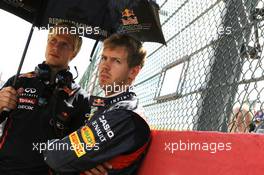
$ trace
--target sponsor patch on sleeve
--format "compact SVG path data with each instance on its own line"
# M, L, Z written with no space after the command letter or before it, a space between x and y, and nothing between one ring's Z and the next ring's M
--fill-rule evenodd
M85 126L81 128L81 133L83 141L88 145L86 146L93 147L94 147L96 143L95 138L93 132L88 126Z
M74 150L78 158L84 155L85 153L86 155L86 151L85 151L83 146L80 141L79 137L77 133L77 131L74 132L69 135L69 136L72 147Z

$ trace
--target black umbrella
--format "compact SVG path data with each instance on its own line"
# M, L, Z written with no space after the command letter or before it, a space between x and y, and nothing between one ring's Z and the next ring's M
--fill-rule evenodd
M161 29L158 13L159 7L154 1L150 0L0 0L0 8L16 15L34 24L34 26L41 27L47 27L61 21L65 21L74 22L79 27L86 27L88 31L85 36L94 39L103 39L114 33L128 33L140 40L143 41L157 42L165 44L165 41Z
M35 26L42 28L47 28L59 22L72 22L80 29L79 33L83 34L83 36L97 40L97 42L104 39L113 33L126 33L136 38L141 41L157 42L165 44L165 40L162 32L158 13L159 7L154 1L150 0L0 0L0 8L18 16L33 24L32 26L24 52L17 73L18 76L23 64L25 55ZM15 85L16 77L14 83Z

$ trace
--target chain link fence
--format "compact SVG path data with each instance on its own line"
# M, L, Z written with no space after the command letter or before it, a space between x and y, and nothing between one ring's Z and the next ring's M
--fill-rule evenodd
M166 46L155 43L143 43L148 52L146 63L136 80L134 85L134 89L140 100L141 105L144 107L148 121L152 128L166 130L200 130L230 132L248 132L250 123L253 121L258 122L262 120L264 107L264 61L263 57L264 27L264 0L176 0L156 0L160 7L160 17L163 30L167 44ZM91 63L81 81L82 86L94 95L103 95L98 85L97 72L97 66L100 58L101 44L97 48Z

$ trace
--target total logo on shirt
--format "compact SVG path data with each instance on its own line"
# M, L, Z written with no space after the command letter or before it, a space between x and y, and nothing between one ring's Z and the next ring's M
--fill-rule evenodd
M18 97L18 104L17 108L19 109L30 110L34 110L34 106L38 103L37 102L38 97L37 90L36 88L25 88L21 87L17 89Z

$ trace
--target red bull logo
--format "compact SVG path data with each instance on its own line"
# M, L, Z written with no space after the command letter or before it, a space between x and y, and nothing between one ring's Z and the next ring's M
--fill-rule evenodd
M138 24L138 20L136 15L135 15L133 10L131 9L125 9L122 13L122 21L123 25L129 25Z
M93 106L105 106L104 100L102 99L101 99L97 98L99 99L94 99L93 104Z

